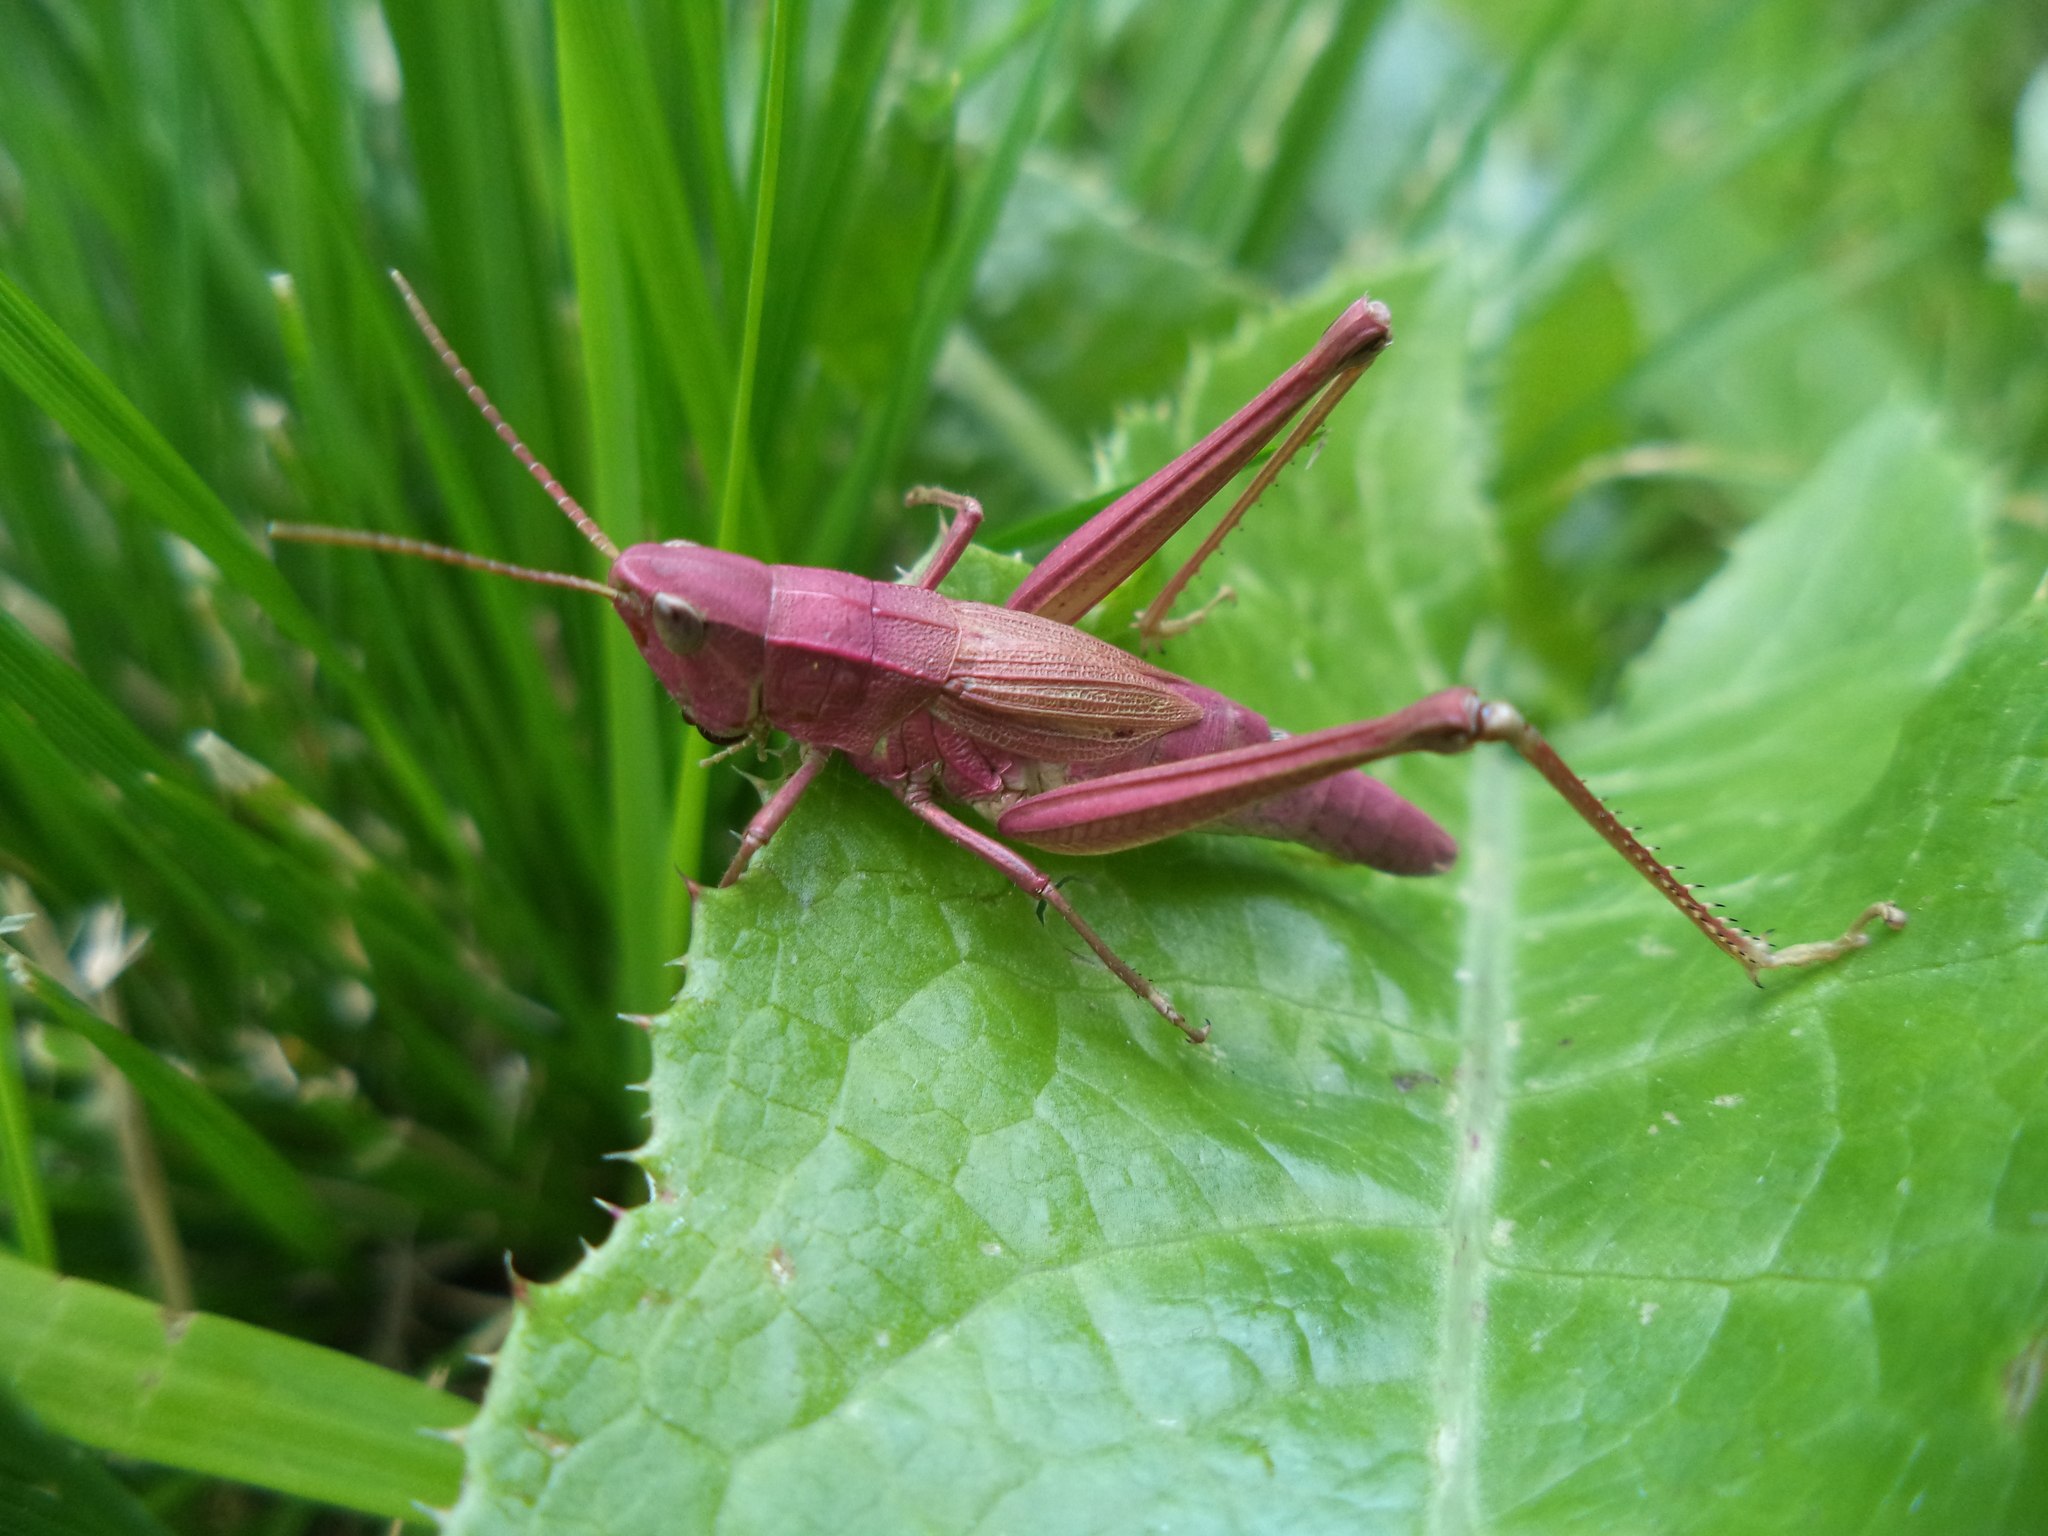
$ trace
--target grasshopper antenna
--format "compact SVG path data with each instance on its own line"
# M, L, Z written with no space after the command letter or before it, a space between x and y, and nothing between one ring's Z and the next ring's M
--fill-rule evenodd
M621 553L596 522L532 452L504 418L453 349L404 275L394 267L389 273L413 319L441 361L499 437L566 516L607 559L615 561Z
M313 524L268 523L266 531L271 540L322 544L416 557L532 583L588 592L616 600L621 594L606 583L578 576L518 566L449 547L386 533Z

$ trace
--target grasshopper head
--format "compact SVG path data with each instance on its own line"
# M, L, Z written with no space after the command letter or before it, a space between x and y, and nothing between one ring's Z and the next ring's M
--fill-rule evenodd
M609 575L615 604L644 658L685 714L707 737L726 741L746 735L755 725L760 699L771 584L769 567L748 557L682 541L632 546L619 555Z

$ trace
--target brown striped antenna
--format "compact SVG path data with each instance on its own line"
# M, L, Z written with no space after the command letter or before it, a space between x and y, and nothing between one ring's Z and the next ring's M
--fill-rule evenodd
M394 267L389 274L416 324L441 361L506 446L567 517L608 560L617 560L620 551L596 522L532 452L505 419L454 350L404 275Z
M606 583L579 576L523 567L446 546L392 534L324 525L274 522L267 525L266 532L273 541L312 543L368 550L430 560L528 582L588 592L616 600L620 593Z

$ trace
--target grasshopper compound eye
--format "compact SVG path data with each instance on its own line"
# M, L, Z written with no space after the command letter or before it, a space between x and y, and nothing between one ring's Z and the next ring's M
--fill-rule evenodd
M655 633L665 647L679 656L692 656L704 647L707 637L704 615L685 600L671 593L656 593L652 603L652 622Z

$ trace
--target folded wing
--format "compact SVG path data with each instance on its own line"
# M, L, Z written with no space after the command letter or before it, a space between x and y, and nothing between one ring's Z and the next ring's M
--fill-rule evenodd
M1033 760L1064 763L1095 762L1119 756L1201 719L1201 708L1175 690L1173 677L1080 630L1026 613L980 604L958 605L959 639L952 670L931 713L985 744Z

